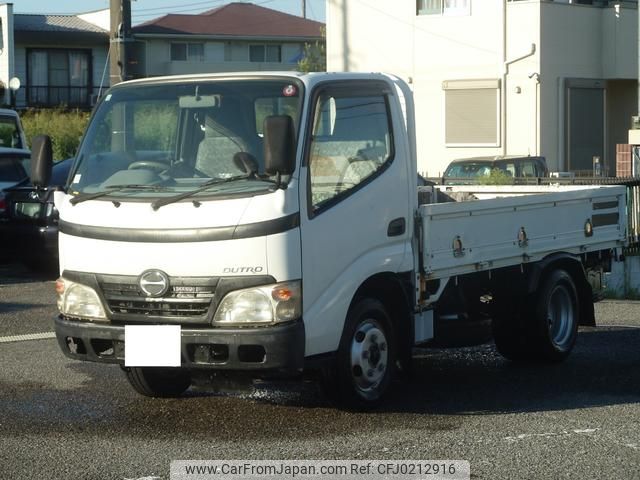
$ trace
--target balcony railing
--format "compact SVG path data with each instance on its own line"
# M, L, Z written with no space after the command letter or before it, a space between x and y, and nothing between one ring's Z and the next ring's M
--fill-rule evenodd
M29 107L50 107L63 106L79 108L87 108L92 106L93 100L98 94L98 88L86 86L50 86L28 85L26 89L27 96L26 100Z

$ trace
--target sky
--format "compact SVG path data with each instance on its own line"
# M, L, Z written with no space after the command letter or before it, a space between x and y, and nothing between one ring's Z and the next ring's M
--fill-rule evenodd
M157 18L168 13L196 14L231 2L227 0L134 0L131 2L132 8L132 21L133 25ZM109 8L109 0L12 0L15 13L74 14ZM302 0L252 0L255 4L296 15L302 16ZM325 22L325 0L307 0L307 17L314 20Z

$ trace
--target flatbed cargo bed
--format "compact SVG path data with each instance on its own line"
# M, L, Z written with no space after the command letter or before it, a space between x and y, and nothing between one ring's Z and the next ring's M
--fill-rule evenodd
M552 187L540 187L548 193L523 194L502 188L504 197L419 205L418 209L421 222L421 252L424 271L428 279L444 278L538 261L551 254L561 252L577 254L622 247L626 239L625 186L573 187L565 191ZM448 188L446 193L463 192L466 199L473 198L471 187Z

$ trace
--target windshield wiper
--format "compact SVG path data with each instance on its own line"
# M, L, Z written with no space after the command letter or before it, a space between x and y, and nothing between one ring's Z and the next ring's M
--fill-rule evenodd
M255 178L253 174L246 174L242 175L234 176L227 178L218 178L207 181L197 188L193 190L171 197L160 199L155 201L151 205L154 210L157 210L163 206L174 203L206 190L212 186L251 178Z
M131 189L139 190L158 191L166 190L168 187L157 185L133 184L126 184L124 185L113 185L106 187L106 189L102 191L91 193L82 193L77 195L70 200L71 205L75 205L82 202L99 198L122 190Z

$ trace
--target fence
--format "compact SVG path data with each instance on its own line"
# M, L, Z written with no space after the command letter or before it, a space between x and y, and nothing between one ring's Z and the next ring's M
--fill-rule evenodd
M98 88L87 86L45 86L29 85L27 88L27 105L30 107L49 107L64 106L78 108L89 108L93 104L92 99L98 92Z
M628 244L624 249L624 254L629 255L640 256L640 177L584 177L562 178L547 178L524 177L520 178L511 178L508 184L515 185L622 185L627 186L627 222ZM426 180L439 185L466 185L480 183L468 178L427 178Z

